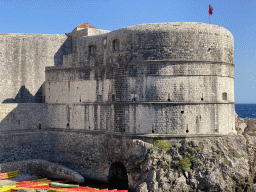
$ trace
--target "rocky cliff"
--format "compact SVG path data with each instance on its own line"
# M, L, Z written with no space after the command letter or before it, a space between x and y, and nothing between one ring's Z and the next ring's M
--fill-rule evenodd
M145 192L170 191L174 192L189 191L198 191L196 192L207 191L254 191L253 183L255 183L255 150L256 138L244 131L251 131L253 128L252 120L246 120L237 116L236 121L236 128L239 135L230 135L222 137L180 138L165 140L161 138L152 138L150 145L140 140L132 141L137 143L138 148L146 148L145 153L140 155L145 157L144 161L136 162L131 166L130 170L133 180L137 181L134 187L136 191Z

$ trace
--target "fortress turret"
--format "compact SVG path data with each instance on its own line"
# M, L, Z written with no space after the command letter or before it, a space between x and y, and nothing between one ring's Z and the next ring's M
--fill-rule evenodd
M128 133L189 134L226 134L231 132L235 133L234 84L234 43L232 34L224 28L219 26L200 23L178 22L180 23L165 23L145 24L128 27L112 31L102 31L102 34L86 35L77 40L73 55L64 56L64 66L46 68L46 102L54 107L56 115L62 114L63 118L49 126L55 126L93 130L100 130L116 131ZM48 113L52 118L55 114Z

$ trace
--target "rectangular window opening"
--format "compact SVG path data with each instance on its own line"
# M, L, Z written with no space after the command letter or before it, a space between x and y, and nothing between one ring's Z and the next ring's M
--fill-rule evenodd
M227 100L227 93L225 92L223 93L222 94L222 100Z
M97 102L102 102L102 95L98 95L97 98Z

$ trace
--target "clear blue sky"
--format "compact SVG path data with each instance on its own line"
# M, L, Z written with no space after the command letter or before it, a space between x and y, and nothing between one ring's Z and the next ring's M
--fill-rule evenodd
M128 26L146 23L175 22L194 22L209 23L209 18L208 9L210 3L213 8L213 14L211 17L211 24L219 25L227 29L233 34L235 42L235 99L236 103L256 103L256 16L256 2L252 0L152 0L80 0L0 0L0 33L21 33L44 34L62 34L70 32L78 25L84 22L88 23L100 29L112 30Z

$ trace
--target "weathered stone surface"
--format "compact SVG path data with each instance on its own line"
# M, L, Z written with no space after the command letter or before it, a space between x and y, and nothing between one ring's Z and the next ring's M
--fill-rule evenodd
M182 176L175 180L175 181L171 189L171 191L176 192L189 192L190 188L186 183L186 179L182 174Z
M138 190L138 192L148 192L147 186L146 182L143 182L143 183L139 185Z

